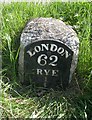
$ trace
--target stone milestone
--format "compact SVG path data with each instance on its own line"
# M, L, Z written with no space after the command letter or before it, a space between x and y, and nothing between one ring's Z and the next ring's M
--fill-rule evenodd
M75 32L71 27L67 25L62 21L57 19L51 18L37 18L28 22L23 31L21 35L20 42L19 64L19 73L20 81L25 84L27 83L30 84L34 83L36 85L41 87L50 88L55 88L60 87L67 88L71 80L77 64L79 48L79 40Z

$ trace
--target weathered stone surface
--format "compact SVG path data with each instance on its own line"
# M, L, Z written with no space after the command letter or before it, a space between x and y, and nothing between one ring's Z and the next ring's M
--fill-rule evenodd
M72 77L73 74L77 64L79 48L79 40L75 32L71 27L67 25L62 21L57 19L51 18L38 18L34 19L28 22L21 35L20 41L20 45L21 49L20 47L19 62L19 75L22 82L24 81L24 50L26 46L37 41L52 40L57 40L55 41L60 42L67 46L72 52L73 50L73 54L72 61L70 71L69 82L71 81Z

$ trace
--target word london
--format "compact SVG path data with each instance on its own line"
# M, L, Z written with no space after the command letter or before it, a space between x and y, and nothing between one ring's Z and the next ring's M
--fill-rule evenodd
M62 56L66 55L65 56L65 58L68 58L71 54L68 53L68 51L61 47L56 46L58 45L52 44L42 44L38 46L35 46L33 50L34 51L30 51L28 50L27 52L30 56L31 57L35 55L36 53L47 50L47 51L56 52Z

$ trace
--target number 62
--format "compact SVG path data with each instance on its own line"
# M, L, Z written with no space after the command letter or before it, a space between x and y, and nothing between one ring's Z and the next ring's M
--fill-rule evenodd
M40 66L45 66L47 63L47 59L48 59L52 62L48 63L48 65L55 66L57 65L58 57L54 55L52 55L48 58L49 57L45 54L43 54L39 56L37 60L38 64L42 65Z

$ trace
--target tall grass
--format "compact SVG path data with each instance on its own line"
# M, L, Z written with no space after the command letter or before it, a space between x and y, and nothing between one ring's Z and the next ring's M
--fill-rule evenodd
M10 117L17 118L56 118L54 119L60 118L63 120L73 120L71 119L82 120L91 120L92 116L91 114L92 106L92 94L91 96L92 90L92 54L91 56L92 49L91 40L92 34L91 23L92 25L91 18L91 9L92 11L91 3L78 2L72 3L66 2L68 3L62 3L58 2L42 5L44 4L37 4L24 2L24 3L20 2L22 3L0 4L1 8L1 24L0 39L2 39L2 63L3 67L2 70L2 75L3 81L1 81L2 89L2 95L0 98L0 103L2 100L2 105L0 105L0 107L2 110L2 117L7 118L12 118ZM19 44L20 38L21 33L27 21L37 17L51 17L63 20L65 23L73 26L77 33L80 41L80 47L78 65L75 73L74 80L76 81L76 85L72 88L71 87L66 91L58 91L50 90L45 93L45 91L43 91L39 92L37 88L37 90L31 87L31 85L24 88L19 84L18 73L18 57L20 46Z

